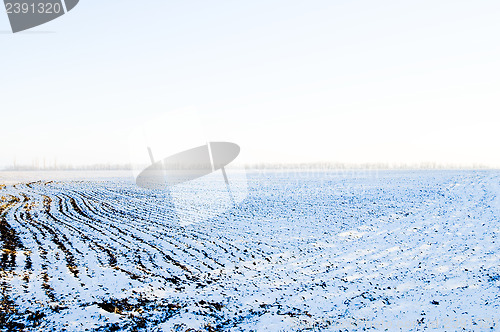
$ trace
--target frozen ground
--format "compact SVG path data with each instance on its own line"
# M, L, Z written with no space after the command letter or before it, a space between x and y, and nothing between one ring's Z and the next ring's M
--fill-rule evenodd
M256 330L261 331L329 330L445 330L500 330L500 171L380 171L356 175L328 172L248 173L249 194L243 203L215 218L205 220L203 209L174 210L166 203L162 192L150 192L137 188L124 179L39 182L0 187L0 243L3 251L0 264L0 329L113 331L117 330L182 331ZM192 217L193 224L181 225L175 219L180 212Z

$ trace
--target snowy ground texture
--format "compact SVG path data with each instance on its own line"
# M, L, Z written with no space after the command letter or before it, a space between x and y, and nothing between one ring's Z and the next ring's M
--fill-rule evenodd
M126 181L61 181L0 186L0 230L2 253L0 265L0 330L135 331L273 331L438 330L447 331L466 330L481 331L500 330L500 171L379 171L357 176L334 172L248 173L249 195L243 203L215 218L203 220L204 211L186 209L185 213L201 220L188 225L179 225L160 192L147 192Z

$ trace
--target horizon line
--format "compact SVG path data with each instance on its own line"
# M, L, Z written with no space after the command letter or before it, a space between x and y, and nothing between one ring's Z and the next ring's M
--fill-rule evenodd
M377 169L381 170L386 169L400 169L404 170L421 169L452 169L457 170L461 169L468 170L479 169L500 170L500 166L493 166L480 163L448 163L428 162L406 163L372 162L355 163L345 162L297 162L293 163L263 162L257 163L234 164L232 168L243 169L269 170L290 169ZM127 163L123 164L117 164L95 163L97 164L77 165L65 164L54 166L43 167L30 165L23 165L7 166L0 169L1 172L12 171L121 171L131 171L141 169L143 165L139 165Z

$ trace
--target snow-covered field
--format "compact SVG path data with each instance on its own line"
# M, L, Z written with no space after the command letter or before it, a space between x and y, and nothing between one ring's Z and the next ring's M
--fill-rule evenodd
M140 189L127 180L40 181L26 184L0 186L0 243L3 251L0 264L0 326L2 330L90 330L205 331L388 330L460 330L487 331L500 329L500 171L379 171L360 174L340 174L336 172L258 172L248 174L248 196L241 204L211 219L203 218L209 212L187 206L181 211L172 209L163 193ZM194 220L190 225L179 224L175 215L184 212Z

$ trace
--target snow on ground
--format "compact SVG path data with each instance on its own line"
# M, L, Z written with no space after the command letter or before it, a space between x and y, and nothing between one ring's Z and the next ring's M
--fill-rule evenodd
M101 181L44 181L0 187L0 233L3 252L0 264L0 330L16 329L84 331L145 330L151 331L224 330L238 331L359 330L500 330L500 243L500 171L380 171L356 174L332 172L264 172L248 174L249 195L242 203L216 217L206 220L207 211L187 204L182 211L169 205L163 192L142 190L125 180ZM179 224L178 214L194 219L192 224Z

